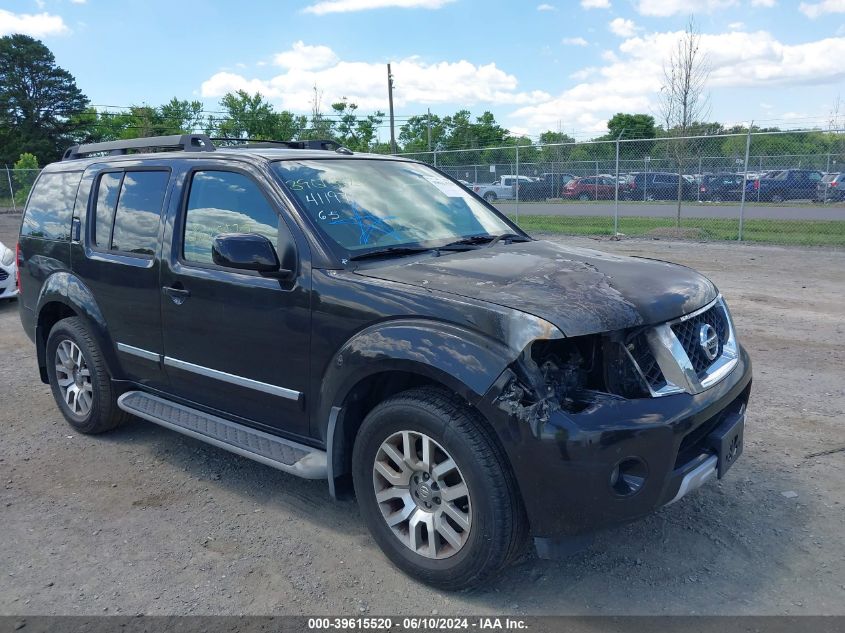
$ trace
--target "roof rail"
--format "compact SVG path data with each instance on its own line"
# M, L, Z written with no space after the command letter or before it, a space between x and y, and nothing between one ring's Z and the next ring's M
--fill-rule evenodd
M112 155L120 155L127 154L127 150L155 148L179 150L184 151L216 151L214 146L207 134L184 134L164 136L149 137L70 146L62 156L62 161L83 158L92 154L105 153Z
M290 141L260 139L225 137L212 137L211 141L234 142L240 143L245 148L262 148L285 147L291 149L306 150L304 149L334 151L340 153L353 153L336 141L330 139L310 140L288 140Z

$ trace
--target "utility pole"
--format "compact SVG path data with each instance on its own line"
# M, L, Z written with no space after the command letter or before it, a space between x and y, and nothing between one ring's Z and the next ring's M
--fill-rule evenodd
M388 62L387 66L388 84L389 112L390 124L390 133L391 153L395 155L397 151L396 147L394 127L394 117L393 94L393 77L391 71L391 66Z
M430 108L428 108L427 113L427 131L428 151L430 152L432 148L431 135L431 117Z

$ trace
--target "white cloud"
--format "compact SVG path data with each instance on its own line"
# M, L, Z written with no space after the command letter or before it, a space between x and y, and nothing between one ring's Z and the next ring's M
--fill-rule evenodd
M80 5L82 4L86 4L87 0L70 0L71 3Z
M273 63L278 66L290 69L301 69L308 70L322 68L329 66L337 62L337 57L330 47L324 46L309 46L300 40L293 44L291 50L276 54L273 59Z
M585 9L607 9L611 8L610 0L581 0L580 5Z
M304 8L303 12L318 15L323 15L331 13L345 13L387 8L414 8L437 9L455 0L322 0Z
M325 107L345 96L364 111L387 108L385 64L380 61L372 62L339 60L332 50L323 46L310 46L298 41L299 50L322 49L320 64L307 67L287 65L282 73L267 79L251 77L226 71L218 72L201 84L202 97L219 97L227 92L243 89L250 93L259 92L282 108L302 112L310 110L315 84L322 93L322 102ZM417 57L410 57L391 64L395 79L394 100L396 107L444 103L471 106L477 104L520 105L548 100L552 96L542 91L520 92L516 77L503 71L494 64L477 65L465 60L428 63ZM294 58L283 57L286 65Z
M618 36L626 38L631 37L635 34L638 28L632 20L618 17L609 22L608 27L611 32Z
M570 75L578 84L545 102L523 106L511 114L509 119L535 130L554 129L561 120L569 127L587 132L602 132L608 117L617 111L653 113L657 111L657 99L663 80L663 62L676 45L681 32L663 32L631 38L621 43L614 57L604 54L607 64L600 67L586 67ZM845 81L845 69L840 62L845 56L845 38L829 38L801 44L784 44L765 31L751 33L736 31L720 34L703 34L701 40L702 51L707 57L711 70L709 88L715 91L727 88L757 88L765 86L834 85Z
M662 17L666 17L680 13L687 14L709 13L718 10L724 9L738 4L738 0L639 0L636 3L636 10L643 15Z
M751 5L754 7L760 7L769 8L773 7L777 4L776 0L751 0Z
M33 14L16 14L0 8L0 36L16 33L26 34L35 37L41 37L68 33L69 29L60 16L47 13Z
M587 40L582 37L569 37L561 39L562 44L572 46L578 46L583 47L588 46Z
M555 11L558 9L553 5L544 3L537 6L537 11Z
M728 24L728 28L733 31L738 30L742 30L745 26L743 22L739 21L735 22L732 22Z
M814 19L825 14L840 13L845 13L845 0L822 0L821 2L811 3L802 2L798 9L808 17Z

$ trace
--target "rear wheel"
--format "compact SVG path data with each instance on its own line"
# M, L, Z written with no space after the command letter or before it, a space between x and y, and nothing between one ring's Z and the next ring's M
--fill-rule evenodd
M117 407L116 398L99 347L80 318L73 317L61 320L50 331L46 347L47 373L54 398L68 423L79 432L89 434L101 433L116 428L130 416Z
M588 201L592 199L590 195L587 193L581 193L577 198L581 201Z
M356 493L365 520L375 540L391 561L407 573L427 583L444 589L455 590L477 585L498 571L521 550L526 540L527 525L515 482L503 453L483 420L457 397L436 389L422 388L401 393L376 406L365 420L356 439L353 455L353 475Z
M497 200L497 197L495 193L491 192L486 192L483 197L488 203L492 203Z
M784 201L784 196L781 194L779 194L775 193L777 194L772 194L770 198L771 202L776 203L780 203Z

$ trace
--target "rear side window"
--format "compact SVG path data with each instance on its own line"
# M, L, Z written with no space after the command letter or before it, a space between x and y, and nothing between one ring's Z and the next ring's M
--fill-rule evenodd
M77 190L81 180L82 172L44 173L36 183L26 208L21 230L21 235L25 236L65 240L70 239L71 221Z
M170 173L166 171L128 171L117 173L106 173L102 175L98 186L97 201L94 214L95 242L100 248L137 255L152 256L157 250L160 215Z
M116 173L107 173L102 175L99 182L94 223L94 243L105 249L109 249L112 228L114 220L114 214L123 173L119 172Z
M255 233L263 235L277 245L280 218L264 196L256 183L246 176L235 172L213 171L198 171L193 174L186 210L183 255L185 260L213 264L211 247L215 236L222 233Z

